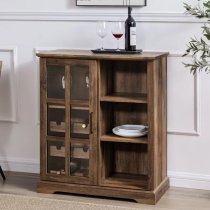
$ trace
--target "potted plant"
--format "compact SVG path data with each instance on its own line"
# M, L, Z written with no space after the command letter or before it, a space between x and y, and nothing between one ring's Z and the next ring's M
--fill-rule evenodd
M185 56L189 54L193 56L193 60L192 63L183 63L186 67L190 68L191 73L195 74L197 72L204 71L208 73L210 72L210 42L209 44L210 38L210 28L205 24L202 28L202 37L198 38L191 38L190 42L188 43L186 51L184 55L182 56ZM210 0L207 1L197 6L192 6L184 2L184 6L186 10L186 13L194 16L198 18L207 18L208 21L210 21Z

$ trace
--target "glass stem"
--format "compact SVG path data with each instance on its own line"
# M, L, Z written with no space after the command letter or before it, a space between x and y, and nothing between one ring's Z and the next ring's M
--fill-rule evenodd
M117 39L117 51L119 51L119 39Z
M101 38L101 50L104 50L103 43L103 38Z

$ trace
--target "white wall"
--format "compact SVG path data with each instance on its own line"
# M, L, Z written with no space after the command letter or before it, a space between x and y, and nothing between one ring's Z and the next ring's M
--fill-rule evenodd
M39 85L38 60L35 55L35 50L61 48L78 49L93 49L98 47L100 43L95 31L95 21L100 20L126 20L126 8L75 7L75 1L66 0L54 1L47 0L43 1L22 0L14 1L8 0L1 3L0 12L0 60L4 61L0 87L0 161L4 169L8 170L30 172L39 172ZM182 1L155 0L148 0L147 8L134 8L133 15L137 22L137 32L138 36L137 47L147 51L166 51L170 52L168 60L168 174L172 185L205 189L210 189L210 166L209 162L210 134L209 128L210 122L209 112L210 100L210 75L202 74L193 77L184 67L182 63L190 61L190 57L181 58L186 48L186 44L192 36L200 34L201 21L185 15ZM115 47L115 39L109 34L105 40L105 48ZM190 0L195 4L198 0ZM120 46L124 46L123 39Z

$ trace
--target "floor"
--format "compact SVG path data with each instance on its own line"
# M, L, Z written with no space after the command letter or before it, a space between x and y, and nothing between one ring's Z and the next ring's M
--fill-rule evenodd
M69 194L42 194L36 192L36 185L40 177L36 174L34 174L15 172L6 172L7 179L4 183L0 176L0 193L8 193L24 195L40 197L54 198L58 199L92 203L110 204L120 206L126 206L131 208L133 207L141 209L142 206L147 210L210 210L210 191L199 190L195 190L182 188L177 188L171 187L165 194L161 199L155 206L149 205L139 204L133 201L122 200L116 199L110 199L98 197L82 196L73 195Z

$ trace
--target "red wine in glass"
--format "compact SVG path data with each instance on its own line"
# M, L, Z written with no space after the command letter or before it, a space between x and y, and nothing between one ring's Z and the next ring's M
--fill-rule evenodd
M119 39L123 36L124 30L124 23L120 21L116 21L118 22L113 22L112 25L112 32L113 36L117 39L117 51L121 50L119 48Z
M117 33L112 35L114 36L114 37L118 39L120 39L123 35L123 33Z

